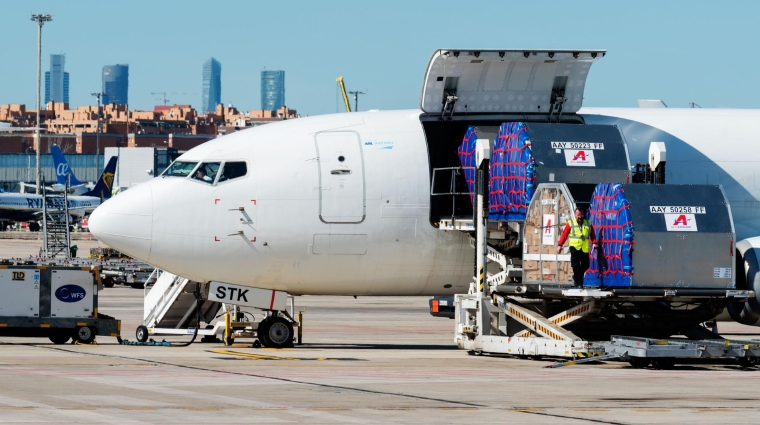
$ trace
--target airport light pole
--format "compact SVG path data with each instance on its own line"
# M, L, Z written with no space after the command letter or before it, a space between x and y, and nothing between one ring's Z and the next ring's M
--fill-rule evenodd
M40 134L41 130L40 119L40 110L41 96L40 92L41 80L41 34L43 23L52 21L52 15L48 14L32 14L31 20L37 22L38 26L37 79L37 113L35 137L36 163L36 194L40 194L40 187L41 183L40 178Z
M100 160L99 143L99 138L101 123L101 99L102 93L99 92L95 93L90 93L97 98L97 118L96 141L96 172L100 172L100 163L99 158Z
M358 112L358 99L359 95L367 94L365 93L367 92L357 91L349 91L348 93L353 95L354 97L355 105L354 112Z

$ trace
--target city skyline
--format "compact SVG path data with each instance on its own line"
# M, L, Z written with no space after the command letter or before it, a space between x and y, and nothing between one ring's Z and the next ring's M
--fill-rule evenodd
M49 101L69 103L69 73L65 71L65 54L50 54L49 71L45 71L45 87L44 102L46 105Z
M370 91L360 99L361 110L418 108L422 79L430 56L436 48L576 48L607 49L609 53L592 70L585 91L584 106L636 106L636 99L661 99L671 107L687 107L691 101L705 107L760 107L760 100L750 89L760 58L747 54L755 37L752 17L760 13L760 2L733 2L716 9L711 1L695 0L685 7L681 4L643 0L635 6L595 0L564 4L543 1L512 3L473 0L466 9L522 16L505 27L494 22L475 31L436 31L434 23L451 19L450 11L462 5L458 2L400 2L393 0L380 4L349 4L328 0L322 3L299 3L299 13L294 15L278 4L231 1L201 13L184 3L170 0L152 4L149 12L144 6L126 8L103 2L89 2L87 7L73 8L65 3L43 0L35 2L34 13L50 13L55 18L42 29L42 56L66 51L66 70L71 73L70 102L74 106L94 103L90 93L100 91L102 64L130 63L130 108L151 109L157 104L154 92L181 93L170 96L172 103L199 105L198 66L212 56L224 64L224 102L245 110L260 108L260 69L287 69L287 103L308 115L342 111L334 78L344 76L348 90ZM11 2L0 16L0 24L16 40L4 46L3 59L13 65L0 68L0 102L35 105L36 27L28 18L29 8ZM105 31L94 36L87 22L100 22L106 16L116 23L138 23L133 31ZM197 32L210 22L225 22L220 37L210 37ZM705 52L720 52L721 57L742 57L742 67L732 61L706 59ZM251 36L252 16L268 16L256 24L257 34L276 34L276 38ZM342 23L314 28L314 22ZM545 14L549 6L557 13Z
M217 105L221 102L221 62L212 57L203 63L202 97L200 108L197 108L204 112L210 112L215 110Z
M261 110L277 110L286 105L285 100L285 71L281 70L263 70L261 73Z
M119 105L129 105L129 100L128 96L129 88L129 64L118 64L114 65L107 65L103 66L102 79L102 104L113 103Z

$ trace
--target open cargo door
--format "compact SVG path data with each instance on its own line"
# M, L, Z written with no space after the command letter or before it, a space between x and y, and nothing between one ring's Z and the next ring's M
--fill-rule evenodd
M586 80L591 64L606 54L605 50L467 50L441 49L434 52L426 70L421 99L421 108L425 113L450 115L459 114L487 114L524 113L547 114L574 113L581 108Z

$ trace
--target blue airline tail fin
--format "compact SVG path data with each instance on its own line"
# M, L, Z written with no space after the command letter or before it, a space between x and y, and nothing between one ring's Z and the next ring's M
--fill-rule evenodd
M81 196L88 196L100 198L102 201L110 198L112 193L112 189L117 162L117 157L115 156L110 159L93 190L85 193Z
M66 185L66 180L67 176L70 176L70 184L73 186L77 186L82 184L75 176L63 154L59 147L53 144L50 148L53 158L58 183L62 185Z

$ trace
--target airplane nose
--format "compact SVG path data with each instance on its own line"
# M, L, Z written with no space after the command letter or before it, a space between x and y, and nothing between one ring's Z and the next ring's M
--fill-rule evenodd
M150 183L146 182L125 191L108 200L94 210L89 219L89 229L91 234L101 242L108 246L132 257L147 262L151 251L151 246L153 210L152 191Z

